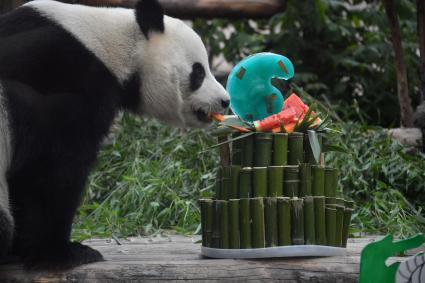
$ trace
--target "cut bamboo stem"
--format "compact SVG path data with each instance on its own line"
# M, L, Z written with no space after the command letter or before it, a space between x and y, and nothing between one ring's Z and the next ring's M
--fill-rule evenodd
M240 173L239 186L239 198L250 198L252 194L252 168L248 167L246 167L241 169Z
M223 170L221 166L220 166L217 171L215 186L215 197L216 199L220 199L222 196L222 192L221 194L223 183Z
M312 194L312 185L311 168L310 164L305 163L300 165L300 185L299 196L302 197L307 196L311 196Z
M273 135L273 165L276 166L282 166L287 164L288 152L288 134L284 133L277 133Z
M254 135L250 135L242 139L242 167L253 167L254 165Z
M325 203L325 197L323 196L315 196L314 199L315 222L316 238L316 244L321 245L326 245L327 243L326 238L326 234Z
M354 201L346 200L344 200L344 205L346 208L350 208L353 209L354 207Z
M215 248L220 248L220 225L219 216L218 201L220 200L216 200L214 201L213 202L213 224L212 243L212 247Z
M254 167L253 170L253 197L266 197L267 195L267 167Z
M239 211L239 199L230 199L228 204L229 208L229 248L232 249L239 249L240 247L240 237L239 220L240 216Z
M241 166L239 165L232 165L231 168L231 189L229 190L228 199L237 199L239 194L239 182Z
M297 197L298 195L300 181L299 178L299 167L297 166L284 166L284 183L283 188L284 192L284 196L289 197Z
M236 140L232 141L232 149L231 153L232 155L231 164L234 165L241 165L242 163L242 147L243 143L241 139ZM236 133L232 134L232 139L237 138L242 134L239 133Z
M264 212L264 205L263 198L252 198L251 201L251 205L252 227L252 247L255 248L264 248L265 246L265 235Z
M342 236L342 246L346 248L347 244L349 234L349 230L353 209L351 208L345 208L344 213L343 225Z
M310 142L308 135L309 134L305 134L304 142L305 156L305 163L314 164L319 164L320 162L320 156L318 161L316 161L311 147ZM318 134L318 139L321 150L322 148L322 135ZM322 154L322 149L321 152Z
M202 245L206 247L211 247L212 245L213 222L213 214L214 210L213 205L213 201L210 199L200 199L199 202L201 210L201 217L202 239Z
M256 133L255 136L254 162L255 167L266 167L271 165L272 152L273 140L273 135L269 133Z
M326 222L326 233L327 245L330 246L335 246L336 225L336 208L327 207L325 208Z
M224 249L228 249L229 247L229 222L228 205L228 201L218 200L216 201L218 213L218 218L220 234L219 233L220 244L220 248Z
M221 166L229 166L230 164L230 148L228 143L225 143L228 141L228 137L227 135L223 135L218 137L218 143L221 144L219 147L220 162Z
M344 214L344 210L345 210L344 206L338 205L336 205L336 229L335 242L335 246L340 247L342 246L342 238L343 228Z
M291 165L298 165L304 162L304 149L303 142L304 134L302 133L294 132L288 135L288 164Z
M267 197L269 198L265 198L265 235L266 247L273 247L278 245L278 231L277 208L277 199L274 197Z
M226 167L222 167L223 178L222 179L222 185L221 187L219 200L228 200L230 193L231 195L232 185L231 170L231 166L224 166Z
M283 183L284 167L282 166L269 166L268 169L268 196L273 197L283 196Z
M325 186L324 173L325 171L323 166L316 165L312 166L311 165L312 175L312 190L313 196L324 196L324 184Z
M304 197L304 226L305 240L305 244L314 244L316 243L315 236L316 238L315 223L315 222L314 200L312 196L308 196Z
M250 203L250 199L246 198L242 198L244 199L240 199L239 205L240 207L240 248L243 249L251 248L252 247L251 226L251 218Z
M296 197L292 199L291 200L291 223L292 223L291 227L292 233L291 232L292 240L292 244L295 245L304 245L304 218L303 199L300 199Z
M292 240L291 239L291 212L290 199L286 197L279 197L278 199L277 197L278 213L278 242L279 246L284 246L291 245Z
M332 205L336 204L336 198L334 197L326 197L325 200L326 205Z
M338 170L334 169L335 168L326 167L325 170L325 185L324 183L325 189L325 196L328 197L336 197L338 182Z

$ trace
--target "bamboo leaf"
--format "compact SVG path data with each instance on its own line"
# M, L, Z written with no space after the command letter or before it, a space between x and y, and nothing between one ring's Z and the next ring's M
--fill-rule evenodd
M252 132L251 132L249 133L243 134L234 138L226 140L225 142L219 143L210 147L203 151L199 152L200 153L204 153L210 151L210 150L225 144L245 138L256 133Z
M321 148L318 137L317 132L313 130L308 130L307 132L308 134L310 147L311 147L314 158L317 163L319 163L320 162L320 158Z

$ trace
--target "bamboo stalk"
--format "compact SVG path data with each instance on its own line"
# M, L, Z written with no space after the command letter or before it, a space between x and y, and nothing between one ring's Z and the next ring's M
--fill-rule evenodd
M311 168L310 164L305 163L300 165L300 185L299 196L302 197L307 196L311 196L312 194L312 185Z
M240 218L239 211L239 199L230 199L228 204L229 208L229 248L232 249L239 249L240 247L240 239L239 218Z
M326 205L332 205L336 204L336 198L334 197L325 197L325 201Z
M342 236L343 228L344 214L344 210L345 210L344 206L338 205L336 205L336 231L335 242L335 246L340 247L342 246Z
M254 135L250 135L242 139L242 167L253 167L254 165Z
M226 167L222 167L223 178L222 179L222 185L221 187L219 200L228 200L229 196L230 195L231 195L232 186L231 169L232 171L231 166L224 166Z
M325 170L325 185L324 183L325 189L325 196L328 197L336 197L338 182L338 170L334 169L335 168L326 167Z
M274 197L267 197L269 198L265 198L265 235L266 247L273 247L278 245L278 231L277 208L277 199Z
M228 201L218 200L216 202L217 205L220 234L219 239L220 237L220 245L219 247L223 249L228 249L229 247L229 220L228 205Z
M216 199L220 199L222 195L221 190L222 190L223 182L223 175L222 171L223 171L221 166L220 166L217 171L216 179L215 184L215 197Z
M239 205L240 207L240 248L243 249L251 248L252 247L251 226L251 220L250 203L250 199L246 198L242 198L244 199L240 199Z
M311 147L310 142L308 135L309 134L305 134L304 141L305 157L304 162L307 163L311 164L315 164L315 165L320 163L320 159L318 163L315 158ZM318 138L320 147L322 149L322 135L318 134ZM322 154L322 150L321 151Z
M336 226L336 208L327 207L325 208L326 222L326 233L327 245L330 246L335 246Z
M230 164L230 150L229 145L230 144L226 143L228 139L227 135L223 135L218 137L218 143L223 145L218 146L220 147L219 148L220 162L221 166L229 166Z
M231 155L232 153L231 164L234 165L241 165L242 163L242 141L243 140L240 139L232 141L232 146ZM238 133L233 133L232 135L232 139L239 137L242 134Z
M273 135L269 133L256 133L255 136L254 162L255 167L266 167L271 165L272 150L273 142Z
M268 169L268 196L274 197L283 196L283 183L284 167L282 166L269 166Z
M316 242L316 244L321 245L325 245L327 244L326 237L326 229L325 208L325 197L323 196L315 196L314 199L315 222Z
M300 181L299 178L299 167L297 166L284 166L284 183L283 187L284 191L284 196L289 197L297 197L298 195Z
M264 205L263 198L252 198L251 201L251 205L252 227L252 248L264 248L265 246L265 234L264 211Z
M239 182L241 166L239 165L232 165L231 168L231 189L229 190L228 199L236 199L238 198L239 190Z
M218 204L217 202L220 200L214 200L213 203L212 207L213 209L213 224L212 243L212 247L215 248L220 248L220 226Z
M292 222L291 228L292 244L295 245L304 245L304 218L303 199L300 199L296 197L292 199L291 200L291 224Z
M241 169L240 173L239 186L239 198L250 198L252 194L252 168L248 167L246 167Z
M350 208L353 209L354 207L354 201L346 200L344 200L344 205L346 208Z
M346 248L347 244L349 234L349 230L353 209L351 208L345 208L344 213L343 225L342 234L342 246Z
M276 166L282 166L287 164L288 152L288 134L284 133L277 133L273 135L273 165Z
M323 166L315 165L310 167L312 168L312 190L313 196L324 196L324 187L325 183L324 176L324 171L325 171Z
M302 133L294 132L288 135L288 164L291 165L298 165L304 162L304 151L303 142L304 134Z
M315 226L315 217L314 204L314 200L312 196L308 196L304 197L304 226L305 240L305 244L315 244L316 240L315 239L316 235Z
M253 197L266 197L267 195L267 167L254 167L253 170Z
M291 214L290 199L285 197L279 197L278 199L277 197L278 221L278 245L280 246L284 246L291 245L292 240L291 239Z

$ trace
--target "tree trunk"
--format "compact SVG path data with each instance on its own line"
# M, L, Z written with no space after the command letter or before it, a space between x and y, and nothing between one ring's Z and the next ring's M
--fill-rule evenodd
M168 15L180 18L191 19L199 17L204 18L260 18L269 17L277 13L284 11L286 0L158 0L163 6L165 11ZM126 7L133 7L137 0L58 0L67 3L75 3L93 6L100 6L104 5Z
M401 32L398 17L396 11L394 0L383 0L388 19L390 24L391 36L395 57L397 80L397 89L400 108L401 120L401 126L406 127L413 127L413 109L411 105L411 101L408 90L407 72L404 58L401 40Z
M421 59L420 69L421 85L420 90L421 98L420 102L425 101L425 0L417 0L417 25L418 37L420 53L420 61Z

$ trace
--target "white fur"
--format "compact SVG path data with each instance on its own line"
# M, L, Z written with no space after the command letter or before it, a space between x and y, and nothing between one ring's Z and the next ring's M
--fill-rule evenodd
M141 73L142 87L142 104L140 108L141 113L149 115L176 126L202 127L206 124L197 119L194 111L201 109L205 112L222 112L221 100L229 100L228 94L212 75L208 65L208 57L205 47L197 34L189 27L181 21L170 17L165 16L165 33L151 33L149 40L144 37L135 19L134 10L115 8L97 8L78 5L70 5L48 0L38 0L26 4L60 25L72 34L99 58L120 81L124 82L132 73L137 72ZM189 90L189 76L194 62L200 62L205 68L207 75L204 83L200 89L193 93Z
M2 87L0 84L0 207L4 209L9 210L9 197L6 176L6 172L10 162L10 152L11 154L10 145L10 136L9 131L8 116L5 107L4 99L2 95Z

